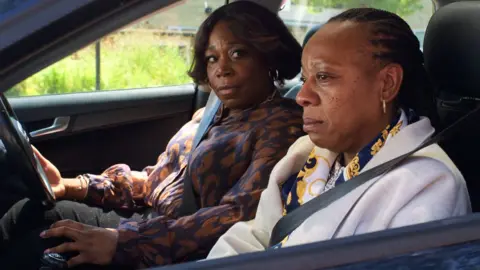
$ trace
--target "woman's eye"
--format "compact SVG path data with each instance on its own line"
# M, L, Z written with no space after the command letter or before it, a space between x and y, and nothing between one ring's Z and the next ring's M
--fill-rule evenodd
M245 53L241 50L236 50L232 52L232 57L234 58L238 58L243 56L244 54Z
M302 83L303 85L305 83L307 79L303 76L302 77L301 75L300 80Z
M216 58L213 56L207 56L206 59L207 64L208 63L212 63L216 61Z
M316 75L316 79L320 81L322 81L326 80L330 78L331 77L325 74L319 73L317 74Z

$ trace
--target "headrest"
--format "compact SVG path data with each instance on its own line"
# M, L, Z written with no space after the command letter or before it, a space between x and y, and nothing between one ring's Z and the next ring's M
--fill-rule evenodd
M276 13L278 12L280 7L281 3L277 1L265 0L246 0L248 1L250 1L260 5L263 6L271 11L271 12ZM232 0L234 1L230 1L230 3L236 2L239 1L245 1L245 0ZM282 3L283 5L283 2Z
M319 24L314 26L307 32L305 37L303 41L302 47L306 47L305 46L309 40L318 30L323 24Z
M430 21L426 30L424 45L425 66L435 88L440 97L444 96L448 96L456 98L463 97L469 97L480 98L480 1L472 1L468 2L456 2L445 6L439 9L433 16Z

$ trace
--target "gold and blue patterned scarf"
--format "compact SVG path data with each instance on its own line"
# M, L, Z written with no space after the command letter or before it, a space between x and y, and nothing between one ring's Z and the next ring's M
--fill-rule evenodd
M400 109L399 112L392 122L374 139L367 145L344 167L340 165L343 155L330 152L327 157L319 153L325 153L318 148L314 148L310 154L304 166L299 173L290 177L282 186L282 196L284 203L284 216L310 200L335 187L335 186L343 183L358 175L365 166L381 149L384 146L388 139L396 135L399 131L410 123L416 122L419 119L411 109L406 112ZM281 247L286 241L288 237L283 241L271 248Z

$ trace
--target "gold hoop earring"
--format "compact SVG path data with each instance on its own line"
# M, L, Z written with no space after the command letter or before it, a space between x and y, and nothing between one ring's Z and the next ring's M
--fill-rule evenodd
M383 113L386 114L387 113L386 108L386 103L384 99L382 99L382 101Z

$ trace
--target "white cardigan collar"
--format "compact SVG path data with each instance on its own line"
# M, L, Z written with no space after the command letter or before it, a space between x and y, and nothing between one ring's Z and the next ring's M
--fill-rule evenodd
M413 150L429 138L435 131L428 118L422 117L420 120L401 129L398 134L390 139L382 148L366 165L362 170L363 171L370 169ZM297 173L301 170L311 151L315 146L307 135L298 139L290 148L286 156L281 160L278 163L273 170L270 177L269 184L278 186L284 182L293 174ZM320 151L324 151L324 156L329 155L331 151L324 149L319 149Z

